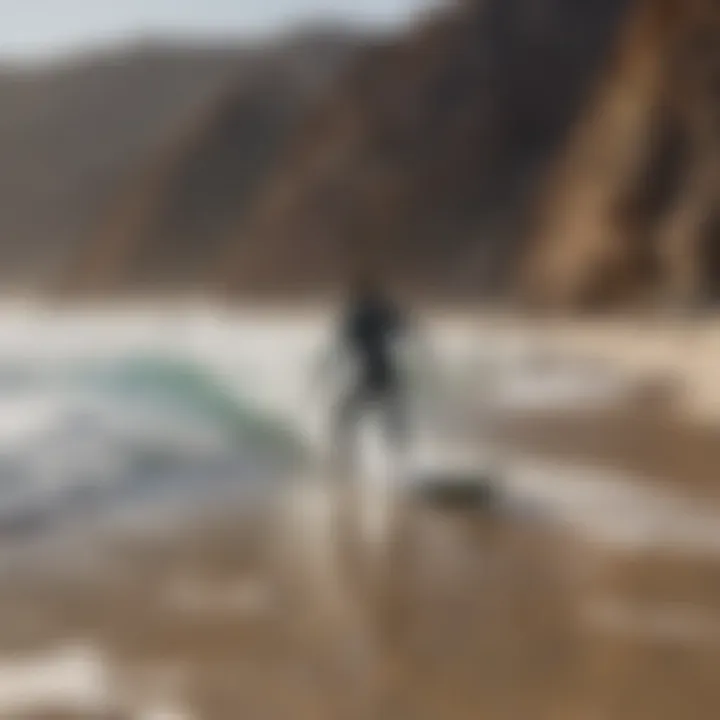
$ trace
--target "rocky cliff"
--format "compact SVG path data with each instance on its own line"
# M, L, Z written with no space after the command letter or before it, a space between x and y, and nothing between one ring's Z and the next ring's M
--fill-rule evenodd
M357 53L337 77L330 71L345 54L336 46L320 54L289 66L277 62L239 84L131 182L130 191L98 224L87 248L65 277L65 285L81 293L129 293L141 290L175 290L202 285L225 289L233 295L320 293L338 283L347 269L357 262L376 264L394 281L425 294L481 296L498 292L513 278L536 194L593 89L611 48L627 0L467 0L439 10L399 35L375 39Z
M716 0L638 0L628 12L615 51L594 94L557 162L540 203L529 256L519 285L528 303L559 309L605 309L613 307L686 308L717 299L720 289L720 3Z
M235 228L232 252L221 263L217 272L228 289L239 295L267 290L316 292L337 282L350 264L373 263L396 282L425 294L484 296L499 291L514 276L536 194L592 91L615 40L618 24L628 3L621 0L493 0L465 2L437 13L405 35L367 51L298 136L249 219Z

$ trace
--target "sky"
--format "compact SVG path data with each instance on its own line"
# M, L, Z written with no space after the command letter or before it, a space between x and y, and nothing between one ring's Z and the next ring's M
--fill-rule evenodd
M0 56L23 57L45 57L103 45L143 36L237 36L266 33L275 29L319 19L356 21L376 24L396 24L406 19L416 10L428 4L427 0L0 0Z

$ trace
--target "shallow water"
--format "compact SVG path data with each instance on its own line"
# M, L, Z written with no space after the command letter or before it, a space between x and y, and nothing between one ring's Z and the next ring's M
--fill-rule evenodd
M719 574L719 521L713 510L623 471L539 459L482 442L482 422L496 414L606 405L624 396L628 379L572 358L540 357L522 338L499 334L466 320L434 319L426 326L436 371L418 378L418 437L402 466L391 467L371 431L364 438L363 466L353 479L330 475L322 465L328 396L316 394L309 380L317 354L326 342L329 318L231 314L200 307L167 311L66 314L8 311L0 318L0 512L6 538L44 536L56 554L22 554L6 565L0 595L0 689L19 676L36 697L58 692L53 679L64 672L75 694L63 700L66 711L104 685L134 696L137 708L186 708L187 717L235 720L239 717L419 720L515 719L710 720L720 709L715 680L720 593L710 581ZM406 492L417 477L489 478L495 500L485 508L446 510ZM255 513L250 490L270 488L280 490Z
M317 362L330 340L331 314L230 313L207 307L53 313L29 307L0 310L0 528L33 530L65 515L74 523L141 510L149 516L205 501L221 502L226 495L277 486L280 480L317 471L317 459L324 455L332 380L319 390L314 379ZM414 368L416 439L402 468L387 469L377 442L365 441L366 496L377 498L388 489L382 473L410 477L429 465L481 473L489 467L498 473L506 496L513 507L533 506L562 524L572 524L602 540L658 542L718 547L720 540L714 515L659 493L649 481L577 465L553 465L497 448L477 446L483 419L502 414L616 403L630 388L630 380L606 367L554 355L522 338L464 318L430 317L424 326L425 344L430 350Z

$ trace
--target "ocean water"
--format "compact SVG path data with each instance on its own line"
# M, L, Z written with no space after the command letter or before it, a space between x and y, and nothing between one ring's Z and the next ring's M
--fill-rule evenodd
M89 523L124 513L152 515L180 507L220 501L227 496L266 490L304 461L309 451L309 437L301 431L293 411L298 401L293 393L309 337L306 330L279 329L271 322L219 318L217 312L146 312L61 313L12 308L0 312L0 531L36 532L62 522Z
M63 526L90 526L118 518L143 518L151 522L174 512L227 501L248 502L298 477L321 472L331 418L328 409L349 374L341 362L335 377L319 372L320 362L332 345L332 314L231 311L199 306L62 311L17 305L0 308L0 534L26 536ZM588 468L550 465L481 444L482 420L498 413L528 412L614 402L628 391L628 380L611 369L566 356L555 357L517 333L494 331L479 319L430 317L424 327L422 340L407 356L413 391L414 438L403 473L457 467L484 472L483 462L495 466L510 505L535 504L548 516L621 543L637 537L662 542L670 528L693 528L693 543L720 545L720 527L713 516L699 525L693 508L678 510L637 479ZM381 455L381 446L368 444L367 455Z

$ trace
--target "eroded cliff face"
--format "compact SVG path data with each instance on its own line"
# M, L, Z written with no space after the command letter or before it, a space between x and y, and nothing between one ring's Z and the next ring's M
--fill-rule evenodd
M0 280L3 290L41 286L81 249L79 241L136 172L145 158L156 155L172 136L235 83L250 59L248 53L237 47L200 47L151 43L66 58L46 64L7 64L0 66Z
M97 84L94 65L79 73L90 100L79 104L63 101L63 125L43 121L37 132L66 127L72 142L46 144L58 166L45 174L8 141L9 202L0 229L7 228L3 267L46 276L60 266L52 285L79 297L224 289L235 295L320 293L339 284L356 263L372 264L397 283L425 295L480 297L512 292L529 306L576 310L634 306L684 306L720 295L720 0L466 0L439 12L398 36L372 39L322 33L247 52L232 52L228 69L214 56L190 88L161 96L144 70L130 73L108 128L124 142L109 154L105 126L93 122ZM23 123L27 114L56 99L46 86L0 85L9 103L0 138ZM22 161L23 177L43 177L73 193L42 191L52 202L36 202L17 180ZM83 160L92 148L101 148L102 168ZM171 111L188 96L193 99L188 112ZM157 67L155 55L137 62L139 68ZM135 65L123 63L116 72L122 81ZM178 64L174 55L152 77ZM78 166L78 179L61 169ZM157 123L141 121L149 113Z
M154 294L181 293L206 286L219 256L227 254L231 229L239 224L268 178L296 128L362 42L360 36L350 32L320 29L278 39L248 51L236 68L234 78L192 115L171 129L160 148L136 160L136 166L94 220L75 253L70 254L50 288L55 294L74 297L125 295L138 292Z
M222 289L235 296L319 294L337 287L356 263L373 265L396 283L425 296L485 297L515 290L530 306L572 309L687 302L715 292L720 268L718 245L718 0L467 0L437 12L398 37L376 38L362 49L341 43L289 50L259 64L130 180L127 192L98 223L88 245L63 281L77 294L179 293L191 288Z
M358 53L346 43L296 48L255 66L221 101L207 107L164 151L153 156L94 227L91 236L60 279L62 288L76 296L179 292L195 288L227 290L233 295L321 293L344 281L348 270L358 263L374 265L396 283L425 295L476 297L500 294L515 279L537 194L602 72L629 0L467 0L434 14L398 37L377 38Z
M341 280L347 267L357 262L376 265L390 278L426 294L482 296L499 291L515 273L529 207L548 170L550 161L562 146L613 43L619 19L627 3L619 0L478 0L438 14L405 36L369 50L301 132L248 220L236 228L232 252L221 260L218 274L232 293L240 295L264 291L316 291Z
M617 306L685 306L717 297L720 287L720 2L714 0L637 0L624 22L616 52L550 177L547 189L538 204L537 225L519 283L522 296L529 304L564 309L604 309Z

